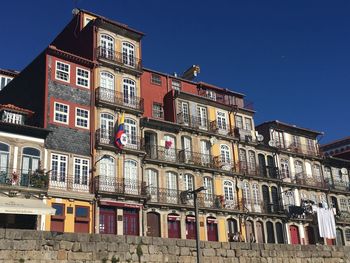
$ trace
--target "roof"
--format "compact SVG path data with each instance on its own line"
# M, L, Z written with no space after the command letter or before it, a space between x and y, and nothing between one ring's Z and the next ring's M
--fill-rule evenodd
M8 69L1 69L0 67L0 74L6 75L14 77L16 77L20 72L16 70Z
M350 141L350 136L347 136L347 137L340 139L335 140L331 142L324 144L319 147L323 148L328 148L337 147L342 145L342 143L349 143Z
M59 49L55 46L53 45L49 45L47 49L47 51L60 56L67 59L71 59L72 60L91 67L98 64L95 62L91 60L85 58L69 52Z
M245 96L243 93L239 93L226 88L222 88L205 82L198 82L199 87L200 86L209 87L210 89L214 89L220 91L221 91L232 94L237 95L242 97L246 97Z
M12 104L0 104L0 110L10 110L18 112L27 114L28 115L33 115L34 113L33 111L18 107Z
M0 131L6 132L8 133L24 135L39 138L45 139L47 136L51 131L48 129L22 124L17 124L6 122L0 121Z
M80 12L84 12L85 13L96 17L111 24L118 26L122 28L133 32L141 36L142 36L146 35L142 32L129 27L128 25L112 20L100 15L94 13L83 9L79 9Z
M323 135L324 133L325 132L321 132L313 130L307 128L299 127L298 126L286 123L277 120L274 120L270 121L264 122L256 126L256 128L260 127L261 126L272 124L280 125L293 129L301 130L302 131L315 134L318 135Z

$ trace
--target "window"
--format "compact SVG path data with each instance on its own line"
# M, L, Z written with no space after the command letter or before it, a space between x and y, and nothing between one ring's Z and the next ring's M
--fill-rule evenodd
M158 118L163 119L164 115L163 117L163 106L161 104L157 103L153 103L153 108L152 108L153 110L152 115L154 118Z
M129 194L135 194L135 195L139 194L138 191L138 185L137 187L138 181L138 175L137 162L133 160L126 160L124 163L124 178L125 188L125 192Z
M193 176L189 174L185 174L184 178L185 186L185 190L194 190L194 180Z
M70 65L68 64L63 63L58 61L56 61L56 79L61 80L67 82L69 82L70 78Z
M0 175L7 175L8 162L9 158L9 146L5 144L1 143L0 144ZM1 179L2 181L2 178Z
M321 169L320 165L316 164L315 164L313 168L314 172L315 179L320 182L322 178L321 177Z
M246 130L251 131L252 129L252 120L249 118L245 118L245 128Z
M202 106L197 106L197 113L198 123L199 128L203 129L207 129L208 124L207 113L207 108Z
M67 124L69 123L69 113L68 115L69 110L69 106L61 103L55 102L54 105L54 121L57 122Z
M224 195L225 205L233 205L235 202L235 187L233 182L231 181L225 180L224 183Z
M123 63L126 65L133 67L135 66L135 59L134 48L135 50L134 45L130 44L131 43L124 42L123 44L122 42L122 47Z
M89 160L85 159L78 158L74 158L74 182L75 184L88 185L89 163Z
M314 153L315 151L314 143L312 139L307 139L307 148L310 153Z
M257 164L256 163L255 152L250 150L249 152L248 150L248 159L249 157L248 163L248 167L249 171L253 173L253 175L256 171Z
M350 241L350 229L346 229L345 232L346 241Z
M226 113L221 111L217 111L217 124L219 129L222 130L227 130L227 124L226 117Z
M212 179L208 177L204 177L204 187L206 188L205 193L205 200L212 200L213 196L213 183Z
M289 167L289 163L287 159L282 159L281 162L281 173L282 179L285 178L289 178L290 176Z
M85 218L89 217L89 209L88 207L76 206L75 209L75 216L78 217L87 217Z
M248 182L249 181L244 181L243 184L243 193L244 203L247 204L251 204L250 195L250 186Z
M30 184L30 175L38 169L39 169L40 161L40 151L34 148L29 147L25 147L23 150L22 155L22 172L20 185L23 186L29 186Z
M242 129L243 129L243 121L242 116L236 115L235 123L237 128Z
M123 79L123 88L124 104L126 104L130 107L134 107L132 108L138 107L137 103L136 94L136 88L135 81L134 81L130 79Z
M80 68L77 68L76 71L76 85L84 87L89 88L89 72L90 71L86 70Z
M52 154L51 161L51 181L64 182L65 182L67 171L67 156L65 155L56 154Z
M177 174L173 172L167 172L166 175L166 182L167 190L166 192L167 202L172 203L177 203L178 197L178 193L177 188L178 190L177 181Z
M284 202L285 200L285 205L295 205L295 203L294 192L292 191L287 191L286 190L285 195Z
M2 121L15 124L24 124L24 116L22 114L6 111L4 111L2 117Z
M226 145L222 145L220 146L221 158L221 162L226 164L230 164L231 162L230 154L230 150L228 146Z
M292 145L293 147L298 148L300 147L300 138L298 136L294 135L293 134L292 139L293 140Z
M161 79L160 75L154 74L152 74L151 77L151 82L152 84L161 85Z
M341 198L339 199L340 209L342 211L347 211L347 200L345 198Z
M111 36L104 34L102 34L100 40L100 53L99 55L104 58L106 58L112 60L114 59L114 40Z
M206 93L206 97L214 101L216 101L216 93L215 92L211 90L207 90Z
M89 128L89 111L84 109L78 108L76 108L76 126L78 127L85 128Z
M295 160L295 173L296 177L301 176L302 176L303 172L303 163L301 161L297 160L296 162Z
M2 76L1 76L0 79L0 90L1 90L13 79L11 78L6 77Z
M55 212L55 216L64 216L65 211L64 206L65 205L61 204L53 203L52 205L52 209L53 207L56 211Z
M172 89L179 91L181 90L181 82L177 80L172 80Z
M126 136L127 134L127 143L130 147L130 143L132 145L136 145L138 144L137 137L137 130L136 121L132 119L128 118L125 118L124 124L125 132Z
M272 137L275 141L276 145L276 147L283 148L285 148L284 139L283 132L281 131L275 131L273 132L272 133Z
M260 197L259 188L258 184L255 183L253 184L252 185L253 201L254 205L260 205Z

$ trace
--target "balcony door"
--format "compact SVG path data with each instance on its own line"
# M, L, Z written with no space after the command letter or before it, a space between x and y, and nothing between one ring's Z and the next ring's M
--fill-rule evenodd
M207 166L209 166L211 161L210 158L210 143L209 141L201 140L200 145L201 143L201 159L202 165Z
M100 47L101 45L100 55L104 58L105 58L113 60L114 58L114 40L111 36L103 34L100 38Z
M123 79L123 99L124 105L134 108L138 107L137 106L136 93L136 86L135 81L134 81L130 79Z
M22 171L21 175L20 184L22 186L30 186L31 184L31 180L30 176L39 168L40 158L40 151L36 149L27 147L23 149L22 166Z
M100 162L100 176L99 181L100 179L99 186L99 190L102 191L114 192L116 188L115 166L115 161L113 157L109 156L109 158L103 158Z
M153 159L157 158L158 151L157 142L157 134L152 132L146 131L145 131L144 135L145 149L147 154L149 158Z
M194 161L192 159L192 151L191 138L189 137L183 136L182 139L182 147L184 155L184 160L186 163Z
M189 125L190 121L189 106L190 105L186 102L181 102L180 105L181 109L180 110L182 114L182 123L188 125Z
M124 164L124 181L125 193L137 195L138 193L138 185L137 181L138 177L137 172L137 165L136 161L130 160L126 160Z
M123 64L133 67L135 67L135 49L134 45L133 45L129 43L125 42L123 43L122 44L122 50L123 60Z
M200 129L202 129L207 130L208 126L207 128L207 111L206 107L201 106L197 106L197 111L198 125Z
M254 212L261 212L261 201L260 196L259 185L257 183L253 183L252 186L252 192L253 196L252 200L254 209Z
M164 152L165 156L164 156L166 161L168 161L175 162L177 159L175 145L175 138L172 136L166 135L165 137L164 135L165 144L165 148Z
M115 84L114 75L108 72L103 71L103 72L100 73L100 90L99 95L101 100L110 102L114 103L115 101L115 87L114 82Z
M178 201L178 191L177 178L177 174L173 172L167 172L166 180L167 188L167 202L170 203L175 203L175 205Z
M146 181L148 188L149 193L152 202L157 202L158 200L158 190L159 192L158 185L158 172L155 170L151 169L147 169L146 172Z
M101 143L106 144L111 144L113 141L114 121L114 116L110 114L106 113L101 113L100 118L100 137Z
M138 142L137 139L137 130L136 121L132 119L128 118L126 118L124 123L125 127L125 133L127 136L127 147L137 149Z

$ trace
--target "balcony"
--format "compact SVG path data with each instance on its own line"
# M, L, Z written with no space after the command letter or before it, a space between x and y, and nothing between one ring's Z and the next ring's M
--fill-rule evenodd
M232 134L231 132L227 126L226 124L226 127L222 127L224 126L218 124L217 120L214 120L209 122L209 131L216 134L221 135L225 135L234 136L233 132Z
M145 185L145 184L137 180L132 180L124 179L120 178L110 177L99 175L94 178L94 189L95 193L114 194L129 196L145 196L147 195L147 191Z
M325 189L327 189L329 185L324 181L321 178L317 179L316 180L316 176L311 176L304 173L297 173L299 174L295 174L295 179L293 180L296 184L301 185L315 187Z
M99 129L95 131L96 144L97 146L111 150L116 150L117 148L115 144L115 134L112 132L103 129ZM141 146L141 138L138 136L127 136L127 142L123 149L133 151L142 151Z
M179 161L178 150L177 150L173 148L169 148L161 146L151 145L146 145L145 148L146 154L146 158L148 158L154 160L165 162L179 163Z
M16 169L5 167L0 167L0 187L9 189L18 190L24 190L35 189L40 190L47 191L48 187L48 175L44 173L39 170L34 171L22 169Z
M276 147L282 150L298 154L312 156L321 157L321 154L316 147L304 144L298 144L290 143L282 144L278 142L276 142Z
M100 87L98 87L95 92L96 92L95 97L96 95L96 104L100 106L108 107L113 109L117 108L121 108L125 110L126 112L139 114L143 112L144 110L144 102L143 98L141 98L120 92L115 91L111 89Z
M232 160L224 160L221 155L213 158L214 167L221 170L226 171L235 172L235 168L234 164Z
M49 185L49 189L52 190L57 190L69 192L86 193L90 193L90 186L89 173L85 178L77 177L76 178L72 175L58 174L51 172L50 176Z
M349 191L350 190L350 186L349 182L345 181L338 180L334 180L332 181L334 182L330 183L330 187L335 190L345 191Z
M208 130L209 124L209 123L208 119L188 114L183 114L185 113L181 112L177 114L177 123L180 124L190 127L195 129Z
M213 161L212 156L208 154L204 154L196 152L185 150L181 150L177 153L179 154L179 159L180 163L185 163L191 165L200 166L202 167L213 168Z
M239 168L239 172L245 175L252 176L258 176L266 178L278 179L279 178L278 173L278 168L276 167L260 166L255 163L239 161L237 165L237 173Z
M133 56L131 56L125 53L118 52L114 50L99 46L96 51L97 58L101 60L103 60L109 63L118 65L122 67L123 69L131 71L136 71L141 73L142 69L142 63L141 59L139 59Z
M336 220L339 224L340 222L349 223L350 221L350 212L346 211L339 211L336 216Z

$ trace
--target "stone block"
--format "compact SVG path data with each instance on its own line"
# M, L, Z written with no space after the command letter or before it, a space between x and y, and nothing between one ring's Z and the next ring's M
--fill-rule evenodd
M332 258L343 258L344 256L344 252L340 251L332 251L331 254Z
M195 248L196 246L196 240L186 240L186 246L189 247Z
M64 250L59 250L57 253L57 259L60 260L66 260L67 258L68 252L67 252Z
M3 239L5 240L1 240L0 243L0 250L9 250L13 249L13 246L14 242L15 241L11 240Z
M223 249L219 248L221 249L216 249L216 255L221 258L222 257L226 257L227 255L227 250L225 249Z
M186 240L181 239L177 239L176 241L176 245L180 247L182 247L186 246Z
M91 260L93 259L92 252L87 253L85 252L68 252L68 256L67 258L69 261L74 260Z
M202 251L204 257L214 257L216 254L214 249L212 248L204 248Z
M11 240L22 240L22 231L20 231L13 229L6 229L5 236L6 239Z
M227 252L227 257L235 257L236 255L235 256L235 251L231 249L229 249L225 252Z
M139 244L141 241L141 237L139 236L126 236L126 243L131 244Z
M190 249L187 247L180 247L180 256L189 256L190 254Z
M153 245L149 245L148 248L149 254L156 254L160 253L160 247L158 246Z
M63 240L61 241L60 242L60 249L67 250L71 250L73 246L74 243L72 242L67 241Z
M141 236L141 243L144 244L148 245L149 244L153 244L153 242L152 237L143 236L142 238Z
M91 252L95 250L95 243L93 242L82 242L81 244L80 242L81 252Z
M72 247L72 251L74 252L81 251L81 244L78 242L74 242Z
M230 243L228 242L221 242L221 248L224 249L230 249L231 247Z

